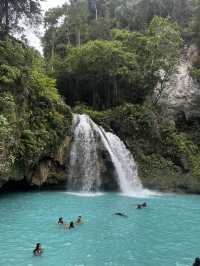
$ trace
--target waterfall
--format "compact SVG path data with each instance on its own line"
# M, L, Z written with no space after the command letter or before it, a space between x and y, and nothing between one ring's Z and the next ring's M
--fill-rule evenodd
M101 185L100 178L100 172L98 166L97 150L96 143L94 135L95 132L92 128L92 123L88 116L84 115L74 115L74 120L73 122L74 126L73 131L74 129L74 139L71 150L70 157L70 166L69 181L69 185L70 189L75 190L90 191L95 190Z
M108 143L108 145L110 148L110 155L115 166L116 173L120 183L120 187L122 191L123 192L127 193L136 190L140 190L142 189L142 185L138 175L137 167L133 157L129 150L128 150L124 144L117 136L113 134L108 132L106 135Z
M74 115L73 127L74 136L70 156L70 168L68 182L68 189L83 191L96 191L100 189L103 182L101 172L99 161L99 155L98 150L103 146L109 156L114 168L114 175L120 189L123 193L128 193L142 190L142 185L138 176L136 164L132 155L121 140L115 135L109 132L107 132L92 121L88 116L83 114L84 115Z

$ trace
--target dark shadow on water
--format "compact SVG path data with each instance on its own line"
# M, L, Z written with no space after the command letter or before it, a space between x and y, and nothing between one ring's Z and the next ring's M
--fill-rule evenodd
M62 183L58 185L46 184L41 186L31 185L26 182L26 180L21 180L23 181L11 181L7 182L4 186L0 188L0 194L16 192L27 192L52 191L66 191L66 183Z

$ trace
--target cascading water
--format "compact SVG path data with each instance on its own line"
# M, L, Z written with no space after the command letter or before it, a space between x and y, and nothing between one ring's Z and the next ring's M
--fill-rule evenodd
M70 156L70 167L69 180L68 182L70 189L75 190L90 191L95 190L99 187L101 183L99 178L100 174L98 167L98 163L96 143L94 135L94 131L92 128L92 124L88 116L84 115L74 115L74 140L71 151Z
M138 190L137 191L142 189L142 185L138 175L137 167L133 157L129 150L125 147L124 143L115 135L109 132L106 135L108 143L109 146L111 150L110 154L112 158L112 160L115 166L116 173L118 177L120 184L121 191L127 193Z
M74 115L74 140L72 146L70 157L70 168L68 184L68 189L83 191L95 191L101 189L102 181L99 164L98 152L97 152L99 145L103 145L111 160L115 170L115 174L120 190L124 193L137 192L142 190L142 185L138 177L136 164L131 154L120 139L115 135L109 132L105 132L105 130L97 125L86 115Z

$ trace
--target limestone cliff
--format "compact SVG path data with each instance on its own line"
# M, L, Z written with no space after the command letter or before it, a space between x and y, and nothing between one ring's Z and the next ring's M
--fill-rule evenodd
M71 137L69 136L65 136L63 143L60 145L53 156L42 160L39 162L35 170L31 173L30 174L30 184L32 185L41 186L45 184L46 185L57 185L66 182L69 163L69 156L71 141Z
M191 75L192 66L198 55L197 48L193 45L189 47L185 46L183 50L179 65L178 64L173 73L165 84L163 84L162 92L160 98L158 95L161 88L160 82L155 89L155 97L159 98L158 103L158 104L162 109L164 111L168 114L174 114L178 112L184 112L187 116L193 111L194 105L193 106L194 101L200 94L199 86L194 80Z

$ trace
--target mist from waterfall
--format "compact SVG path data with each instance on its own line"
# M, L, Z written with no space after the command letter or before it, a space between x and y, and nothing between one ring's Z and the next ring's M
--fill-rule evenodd
M121 140L115 135L113 133L107 132L92 121L87 115L83 114L84 115L74 115L73 128L74 136L70 156L70 168L68 180L68 189L71 190L88 192L91 191L96 191L100 190L103 181L101 175L98 154L98 146L102 145L109 155L110 158L114 167L114 175L117 181L120 190L124 193L138 192L142 190L142 185L140 180L138 177L137 167L132 155Z

